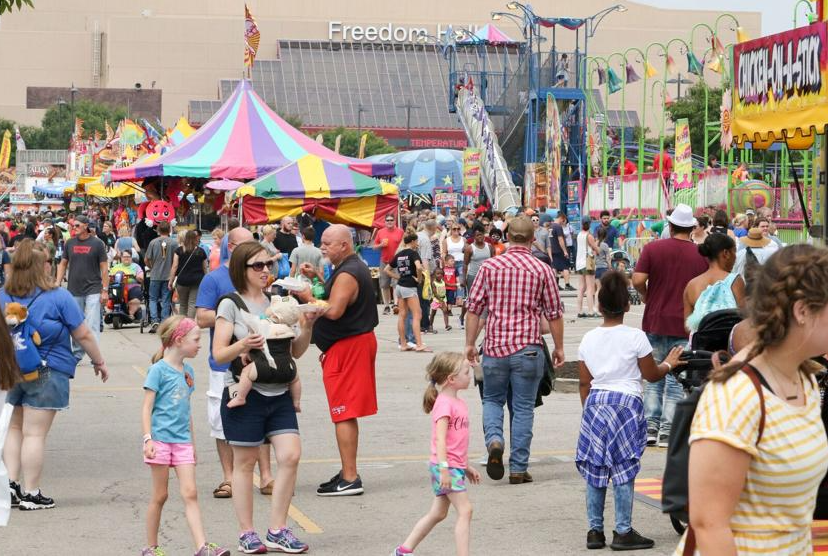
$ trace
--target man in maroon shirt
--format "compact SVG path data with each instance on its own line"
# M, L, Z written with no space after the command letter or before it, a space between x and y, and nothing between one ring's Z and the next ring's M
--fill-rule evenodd
M632 278L633 285L640 294L645 304L642 328L647 335L653 349L653 357L658 361L663 360L672 348L687 343L687 335L685 331L683 307L683 292L688 282L708 270L708 265L689 236L696 224L692 209L684 204L679 204L667 218L669 223L671 238L652 242L644 247ZM644 397L648 444L667 447L676 404L683 396L681 387L672 375L668 374L666 378L646 385Z
M393 300L392 293L392 279L385 271L385 269L393 259L399 245L403 237L403 230L396 225L396 218L394 214L390 214L385 217L385 227L377 231L374 238L374 248L381 249L380 260L381 262L379 276L379 283L385 307L383 314L388 315L391 311L391 304Z

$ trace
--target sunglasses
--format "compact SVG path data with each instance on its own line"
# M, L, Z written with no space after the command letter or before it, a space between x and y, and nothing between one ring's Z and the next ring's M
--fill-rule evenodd
M246 268L252 268L254 271L259 272L263 271L265 268L270 269L274 263L270 261L264 262L259 261L251 264L246 264Z
M459 231L462 229L458 227L454 227L453 229L452 227L452 231Z

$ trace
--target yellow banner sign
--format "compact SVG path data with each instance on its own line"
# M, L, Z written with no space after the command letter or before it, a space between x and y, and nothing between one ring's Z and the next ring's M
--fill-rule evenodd
M10 140L11 136L10 131L7 129L3 135L2 143L0 143L0 169L4 169L9 167L10 158L11 150L11 144Z
M735 141L740 144L746 141L754 142L756 147L765 147L774 141L789 139L789 147L806 148L813 138L804 141L802 136L812 136L812 127L821 131L828 120L828 43L826 35L826 22L818 22L808 26L738 44L733 47L732 129Z

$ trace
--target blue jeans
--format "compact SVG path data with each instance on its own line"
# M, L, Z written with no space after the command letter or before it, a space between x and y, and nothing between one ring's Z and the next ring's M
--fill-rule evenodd
M170 316L171 312L171 297L172 293L168 286L168 280L151 280L149 292L149 305L150 321L154 323L160 322ZM160 317L159 314L159 304L160 306Z
M413 324L412 326L413 317L411 311L408 311L405 322L405 337L406 341L411 343L415 343L415 337L413 331Z
M643 400L648 431L660 435L669 436L677 402L684 398L683 389L673 376L668 374L665 378L657 382L646 384ZM647 333L647 337L653 349L653 357L657 363L662 361L673 347L687 344L687 338L657 335Z
M620 534L628 533L631 529L631 523L634 494L634 481L630 481L620 485L613 484L613 490L616 522L615 531ZM603 532L604 528L604 521L603 516L605 505L605 500L607 488L600 488L592 486L587 483L586 500L588 524L590 529Z
M535 401L544 366L544 360L541 345L530 345L515 353L501 358L484 355L482 361L484 380L483 411L484 433L487 448L494 442L504 443L503 425L504 411L508 390L511 385L512 397L512 418L509 466L512 473L527 471L532 437Z
M98 293L84 296L73 296L80 309L84 314L84 322L89 327L93 334L97 343L100 343L101 323L101 295ZM84 350L80 345L72 340L72 350L75 357L79 362L84 357Z

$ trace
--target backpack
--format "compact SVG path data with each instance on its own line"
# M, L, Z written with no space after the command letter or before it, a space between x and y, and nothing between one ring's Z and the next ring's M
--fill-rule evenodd
M46 365L37 348L41 343L41 338L38 332L28 320L29 308L44 291L40 291L27 305L14 301L6 304L3 308L4 317L7 323L14 348L16 361L24 381L29 382L36 380L39 376L39 369Z
M690 447L689 440L692 423L704 386L693 389L689 395L677 403L672 425L662 485L662 512L689 524L688 495L689 491L688 474ZM766 412L762 387L764 380L752 367L746 365L740 370L749 377L759 395L760 411L759 432L756 445L760 442L764 431ZM695 550L695 536L691 525L689 525L684 550L684 556L692 555Z
M761 264L753 251L751 247L745 247L746 250L744 267L743 271L743 275L746 287L749 292L749 287L753 279L753 276L761 265Z

